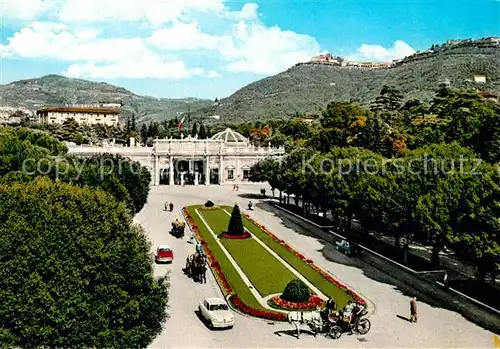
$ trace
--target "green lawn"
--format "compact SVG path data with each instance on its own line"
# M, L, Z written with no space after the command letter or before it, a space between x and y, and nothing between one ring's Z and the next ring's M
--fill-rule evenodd
M274 293L281 293L288 282L296 277L265 249L253 239L233 240L221 238L220 240L262 296ZM278 255L326 295L335 299L339 307L343 308L352 297L322 276L307 263L296 256L242 215L244 226ZM239 275L195 211L201 205L188 207L188 211L198 226L201 234L206 241L233 289L244 303L261 311L263 309L248 289ZM223 211L230 213L233 207L222 207L222 209L212 210L198 210L216 234L226 230L230 216Z
M263 298L264 297L271 294L282 293L289 282L297 277L261 245L253 238L238 240L221 238L220 241L228 251ZM230 217L222 210L199 210L199 211L215 233L218 234L227 230Z
M202 205L198 205L196 206L189 206L187 209L190 215L196 223L203 238L209 246L212 253L218 262L222 271L226 277L231 287L245 305L260 310L266 311L267 309L263 308L253 295L227 258L224 253L206 227L200 219L195 211L198 208Z
M259 239L272 249L272 250L302 275L312 284L316 286L321 291L326 295L333 298L337 302L338 306L343 308L349 300L354 300L351 296L347 294L341 289L327 280L307 263L296 256L278 242L273 239L266 233L256 226L249 220L242 215L244 226ZM233 207L223 207L229 214Z

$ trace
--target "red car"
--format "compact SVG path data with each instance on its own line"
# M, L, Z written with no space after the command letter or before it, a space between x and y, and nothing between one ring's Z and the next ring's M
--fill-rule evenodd
M159 245L155 254L155 262L158 263L172 263L174 257L172 248L168 245Z

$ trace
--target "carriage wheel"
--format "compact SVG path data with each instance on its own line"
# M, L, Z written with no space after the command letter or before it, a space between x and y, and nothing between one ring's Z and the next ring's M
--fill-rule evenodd
M333 339L338 339L341 337L342 333L342 328L339 326L332 326L329 330L327 336Z
M356 327L356 331L360 334L363 335L369 332L369 331L371 327L371 322L367 319L362 319L357 323Z

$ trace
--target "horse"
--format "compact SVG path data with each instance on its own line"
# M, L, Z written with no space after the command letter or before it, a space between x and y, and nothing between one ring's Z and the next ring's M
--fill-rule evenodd
M206 262L206 256L203 254L196 253L188 256L186 262L186 266L185 270L188 276L192 277L194 281L204 283L206 283L206 269L207 271Z
M300 329L299 325L304 324L308 325L310 329L314 332L314 336L316 337L317 333L321 331L323 326L323 322L320 310L318 311L303 312L297 311L292 311L288 313L287 318L289 323L293 324L295 326L297 333L297 338L300 338Z

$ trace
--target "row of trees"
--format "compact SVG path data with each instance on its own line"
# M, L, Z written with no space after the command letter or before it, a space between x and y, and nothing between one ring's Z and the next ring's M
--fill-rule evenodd
M73 348L106 347L144 348L161 332L166 316L165 310L168 300L168 287L167 278L154 278L150 243L141 227L133 225L132 214L140 210L146 202L151 178L148 170L121 157L104 155L87 160L67 157L65 145L45 132L20 128L0 127L0 214L3 218L0 229L0 342L2 347L69 347Z
M304 210L314 205L322 210L331 210L340 228L346 230L354 216L367 228L396 237L396 245L400 237L404 236L433 246L433 264L438 265L440 251L445 244L478 266L480 278L497 273L500 253L499 244L498 179L495 165L500 159L500 133L497 126L500 121L500 106L474 91L456 91L440 86L430 104L426 105L417 100L405 100L397 89L385 86L378 97L368 109L351 102L333 102L327 105L317 123L308 124L297 118L272 128L266 140L283 141L291 154L281 161L267 160L254 166L250 178L255 181L268 181L272 187L304 201ZM363 164L366 159L385 171L368 174L362 169L345 173L337 161ZM439 170L421 174L407 172L399 173L400 167L417 166L421 169L433 167L436 159ZM316 172L320 165L336 165L337 169L327 175ZM446 168L452 165L465 168L448 174ZM313 162L303 167L305 160L314 158ZM470 169L477 164L477 169Z
M500 193L498 167L478 159L475 153L455 143L450 144L433 145L406 153L404 157L389 160L368 150L357 147L334 148L331 152L322 154L312 149L300 149L291 153L283 160L266 160L255 165L251 170L251 181L266 181L275 189L280 191L280 201L283 193L293 196L297 206L301 200L304 210L330 211L337 225L344 233L348 233L352 221L355 217L367 230L374 230L396 238L395 249L400 246L399 238L405 237L407 242L415 241L432 246L432 265L439 267L439 252L446 246L477 265L482 281L489 272L494 279L500 265Z

